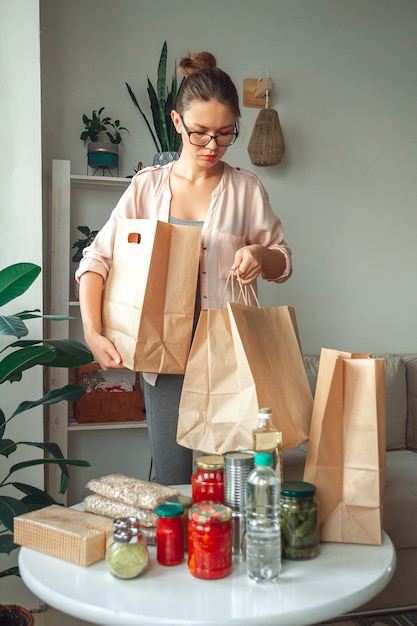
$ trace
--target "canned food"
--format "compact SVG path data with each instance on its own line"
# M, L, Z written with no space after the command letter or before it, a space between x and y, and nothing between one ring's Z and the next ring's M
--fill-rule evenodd
M281 486L281 526L282 552L284 558L294 560L303 560L316 557L319 552L318 511L317 503L314 497L316 488L313 484L302 481L284 481Z
M188 566L191 574L198 578L209 579L223 578L232 572L232 510L224 505L211 502L197 502L189 509L188 536Z
M224 460L222 455L210 455L200 457L196 459L196 469L192 477L192 497L194 502L203 501L208 501L220 503L224 504Z

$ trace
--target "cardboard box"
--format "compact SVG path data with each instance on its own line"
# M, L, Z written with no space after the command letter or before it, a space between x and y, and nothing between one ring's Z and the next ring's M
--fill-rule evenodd
M14 521L14 541L18 544L79 565L87 566L104 558L108 538L113 534L113 519L56 505L51 506L16 517Z

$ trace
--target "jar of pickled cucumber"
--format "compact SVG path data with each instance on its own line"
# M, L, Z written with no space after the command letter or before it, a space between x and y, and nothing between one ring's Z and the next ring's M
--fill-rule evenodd
M315 485L302 481L284 481L281 485L281 534L282 554L283 558L294 560L303 560L316 557L319 552L318 511L318 506L314 497L316 489Z

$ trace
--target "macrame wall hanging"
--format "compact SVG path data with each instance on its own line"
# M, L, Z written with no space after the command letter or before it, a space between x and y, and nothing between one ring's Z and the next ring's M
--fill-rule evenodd
M270 93L272 86L272 80L267 76L266 78L257 80L254 93L255 101L264 98L265 102L265 107L261 109L256 120L250 139L248 146L248 152L252 163L257 166L264 167L279 165L285 153L285 144L277 110L270 108L269 104L270 100ZM244 94L248 95L248 90L253 84L253 79L245 79L244 84ZM248 104L254 101L252 97L246 97L246 106L259 106L259 104Z

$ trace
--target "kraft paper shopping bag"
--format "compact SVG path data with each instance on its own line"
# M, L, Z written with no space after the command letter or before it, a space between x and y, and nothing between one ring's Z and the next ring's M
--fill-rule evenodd
M363 354L355 354L322 348L320 359L304 476L304 480L316 484L319 507L320 540L325 541L380 545L382 541L382 521L385 472L385 365L383 359L375 359Z
M236 303L228 305L228 309L205 310L201 312L186 369L180 404L177 441L186 447L212 453L222 453L235 449L252 449L252 430L256 427L259 406L271 406L273 413L273 422L283 432L283 447L288 449L296 446L308 438L312 406L312 398L300 350L294 312L290 307L261 308Z
M118 218L112 265L103 295L103 334L113 342L122 357L123 363L128 369L145 372L178 374L184 372L191 344L202 229L194 226L175 225L155 220Z

